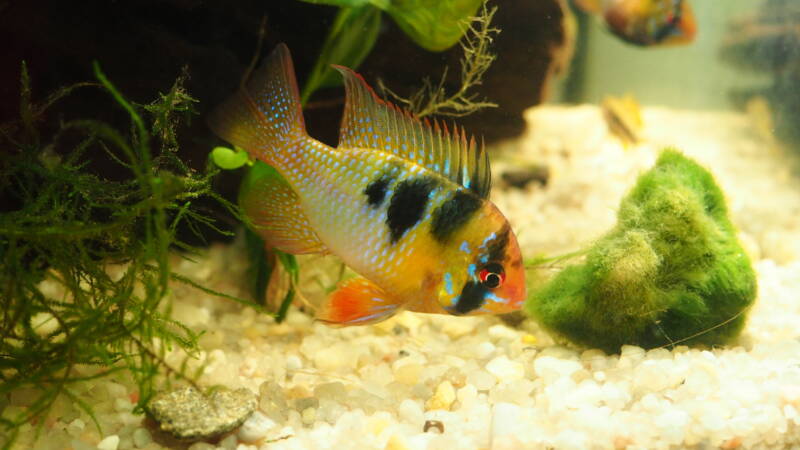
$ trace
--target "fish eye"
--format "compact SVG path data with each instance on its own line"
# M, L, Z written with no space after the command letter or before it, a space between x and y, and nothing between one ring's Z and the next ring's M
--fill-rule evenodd
M505 281L505 275L502 265L495 263L488 263L479 273L479 278L482 284L488 288L493 289L499 287Z

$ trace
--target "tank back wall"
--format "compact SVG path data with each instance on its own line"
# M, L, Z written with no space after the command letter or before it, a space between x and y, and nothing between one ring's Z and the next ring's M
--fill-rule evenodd
M687 45L668 47L639 47L625 43L604 29L604 24L594 17L588 17L585 41L583 72L578 75L581 94L576 100L582 102L597 103L607 95L633 94L642 104L660 105L678 108L714 110L731 108L729 93L731 89L770 81L767 76L741 71L719 60L719 52L730 21L744 14L756 12L765 0L727 0L723 2L689 0L697 20L697 35L694 42Z

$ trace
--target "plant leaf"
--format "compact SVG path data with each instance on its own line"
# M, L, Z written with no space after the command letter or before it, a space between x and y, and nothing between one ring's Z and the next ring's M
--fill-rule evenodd
M252 292L255 299L258 304L264 306L266 303L266 295L267 289L271 275L275 267L274 258L270 258L264 246L264 241L251 229L246 227L244 231L249 264L248 271L248 276L252 281Z
M329 87L341 84L341 78L329 65L334 64L342 65L353 69L357 68L370 52L377 38L381 22L381 11L364 0L341 0L341 3L363 3L363 6L342 8L339 12L328 34L312 71L302 91L301 99L304 106L315 91L322 87ZM330 0L330 4L340 4L334 0Z
M275 249L275 253L284 270L289 274L291 280L290 287L284 298L276 315L276 322L280 323L284 320L295 295L295 287L299 279L299 266L295 256Z
M348 7L363 7L371 4L381 9L385 9L390 5L390 0L301 0L307 3L318 4L323 4L337 6L345 8Z
M237 169L249 163L249 157L246 151L245 151L237 147L235 151L226 147L218 146L213 149L211 153L211 158L216 165L221 168L227 170L232 170Z
M409 35L416 43L427 50L436 51L442 51L456 44L466 31L471 17L475 16L479 8L486 0L392 0L386 10L405 33Z

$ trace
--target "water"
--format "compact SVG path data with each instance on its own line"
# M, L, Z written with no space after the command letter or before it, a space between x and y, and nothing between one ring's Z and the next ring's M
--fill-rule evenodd
M474 22L473 46L492 42L484 56L497 57L475 83L437 116L423 101L416 112L459 125L487 142L494 184L488 198L509 222L524 259L528 295L523 309L512 316L400 313L378 324L337 328L313 319L316 311L342 281L358 275L342 264L369 250L371 261L391 253L389 207L402 182L396 173L361 206L378 218L375 227L339 243L335 227L361 213L339 199L322 205L342 212L317 233L335 253L275 257L199 181L214 146L231 146L208 128L208 114L234 91L254 57L260 62L282 42L291 50L309 135L336 147L345 99L338 73L325 73L328 61L354 66L369 84L401 105L429 80L447 98L460 90L464 52L458 45L435 52L455 29L442 18L427 31L413 28L447 2L367 2L352 11L300 0L223 2L213 1L66 2L44 1L0 4L0 96L0 242L2 317L0 417L20 423L0 429L0 443L18 433L14 448L191 448L550 448L787 447L798 444L800 363L797 324L800 319L800 176L797 171L800 10L791 0L690 0L698 35L685 45L642 47L623 42L598 18L561 1L491 2L498 34ZM190 380L200 387L249 388L260 412L241 429L192 444L171 439L132 405ZM382 277L382 289L412 297L436 282L437 267L446 266L447 281L420 302L431 310L439 307L437 296L453 290L466 297L467 280L489 292L502 280L498 268L488 284L477 269L470 280L448 264L452 249L471 254L466 232L454 246L430 239L433 257L414 256ZM141 117L153 155L175 155L184 163L141 163L143 135L106 87L82 87L31 117L20 104L21 61L26 61L34 105L42 105L50 92L76 82L100 83L93 61ZM694 176L657 179L635 199L624 200L669 147L695 162L680 166ZM235 203L246 167L231 167L214 177L213 191ZM78 169L94 176L72 183L74 172L59 172L80 142L88 142ZM188 77L172 95L187 93L197 101L177 100L177 112L161 103L185 68ZM220 230L185 222L189 210L209 216ZM122 138L110 140L100 127L81 128L82 119L103 121ZM410 238L419 219L397 234L397 246L415 247ZM496 103L461 117L444 116L476 102ZM37 399L53 399L48 413L28 419ZM437 192L430 191L421 210L435 216ZM346 191L359 202L366 186L351 184ZM287 299L292 302L282 324L273 317ZM342 174L330 183L375 182ZM54 391L63 375L70 396ZM146 369L158 369L151 392ZM186 279L224 295L188 287ZM122 151L119 141L135 149L133 156ZM184 260L189 243L198 251ZM94 378L110 367L122 370Z
M757 12L766 2L760 1L734 0L723 4L707 2L695 2L690 4L697 18L698 28L695 40L689 45L669 47L653 47L645 48L628 45L608 32L598 20L586 20L586 40L585 69L580 75L582 80L580 101L598 102L606 95L620 95L631 93L643 103L690 109L713 110L731 109L733 105L730 100L731 90L766 83L771 76L767 73L754 73L742 70L721 60L720 55L727 39L732 35L740 36L743 32L731 23L740 17ZM769 51L765 48L758 48L759 53Z

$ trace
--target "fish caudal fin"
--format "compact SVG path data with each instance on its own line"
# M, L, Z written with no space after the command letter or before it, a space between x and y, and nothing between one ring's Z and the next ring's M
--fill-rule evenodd
M307 217L300 204L299 198L284 178L271 166L258 162L248 172L240 188L238 202L252 223L253 230L263 239L268 248L276 248L287 253L295 254L328 253L327 249L310 226Z
M276 157L291 144L307 136L305 130L299 93L289 50L284 44L279 44L258 70L242 83L236 93L215 109L208 117L208 123L211 129L222 138L246 150L249 154L270 164L277 165Z
M373 283L362 277L358 277L344 282L328 299L317 315L317 319L330 325L348 326L353 325L361 325L378 322L387 319L399 309L400 303L388 296L386 292Z

